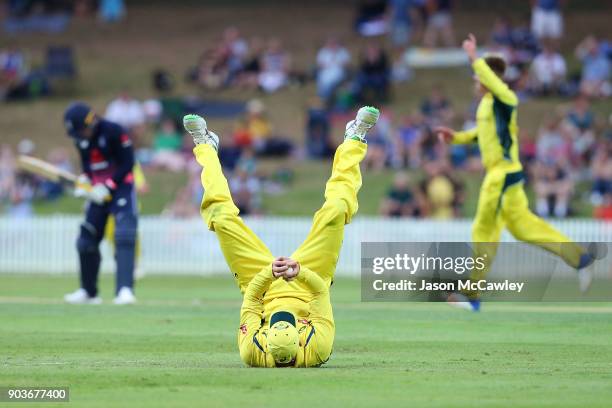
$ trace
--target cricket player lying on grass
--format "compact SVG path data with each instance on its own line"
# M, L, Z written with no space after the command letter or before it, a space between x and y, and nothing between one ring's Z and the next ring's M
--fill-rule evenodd
M201 206L201 214L210 230L215 231L227 263L244 295L238 338L241 359L249 366L264 367L318 367L328 360L332 350L335 328L329 293L343 239L344 229L358 209L357 194L362 182L359 165L367 152L365 137L368 130L374 126L379 116L379 110L369 107L359 109L356 119L347 123L344 142L337 149L333 163L332 173L325 190L325 202L315 215L312 227L306 239L290 257L274 257L268 248L244 223L231 197L227 181L223 174L217 153L220 138L208 129L204 119L196 115L184 116L184 127L195 141L194 155L203 168L201 179L205 191Z
M494 55L478 58L476 39L471 33L463 43L463 47L471 62L475 73L475 80L478 92L482 97L476 113L476 127L466 131L457 131L444 127L439 127L434 130L444 142L463 144L477 142L479 146L486 173L481 189L472 234L476 256L485 256L487 265L482 270L473 270L469 280L476 281L484 279L495 256L501 233L505 225L517 240L532 243L558 256L570 266L577 269L580 287L583 292L587 291L592 281L591 271L586 268L594 261L593 256L580 246L530 211L523 185L524 181L523 167L519 159L519 151L517 119L518 98L503 80L506 64L502 57ZM454 294L449 299L450 303L461 308L478 311L480 307L479 293L475 291L467 291L463 294Z

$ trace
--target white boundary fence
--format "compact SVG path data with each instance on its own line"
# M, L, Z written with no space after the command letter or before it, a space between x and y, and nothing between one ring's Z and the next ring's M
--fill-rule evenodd
M81 218L77 216L51 216L26 219L13 219L0 216L0 273L75 273L77 269L77 256L75 244ZM205 275L227 273L227 268L214 233L207 230L203 221L199 218L184 220L148 216L140 219L140 235L142 251L141 266L147 274L190 274ZM370 218L359 216L345 229L345 237L337 274L344 276L358 276L360 272L360 242L374 242L378 241L395 242L407 241L418 242L470 242L471 220L438 221L424 220ZM307 235L311 224L311 218L248 217L244 220L270 248L274 255L290 255ZM552 223L574 240L581 242L612 242L612 225L593 220L563 220ZM103 244L103 272L114 271L113 260L110 247ZM511 237L505 232L504 241L512 241Z

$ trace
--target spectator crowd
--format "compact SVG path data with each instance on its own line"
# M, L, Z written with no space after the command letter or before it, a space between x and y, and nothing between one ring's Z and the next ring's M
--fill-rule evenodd
M388 36L390 46L387 50L383 41L366 40L359 53L353 53L340 37L330 36L321 46L308 67L298 67L280 38L245 37L236 27L226 27L212 47L205 49L187 75L188 80L208 90L232 87L255 90L267 95L312 81L316 88L316 97L310 100L307 107L303 146L296 145L295 138L277 133L261 98L252 99L245 104L231 134L222 138L219 155L229 175L229 185L242 213L255 214L262 212L262 192L278 192L285 180L291 180L291 168L283 165L274 174L265 174L258 165L261 158L282 157L317 159L331 158L336 147L330 131L358 104L383 105L381 120L368 136L369 149L364 164L372 172L391 169L397 173L380 205L380 214L387 216L430 217L443 219L460 216L465 202L465 186L461 174L482 171L476 145L446 145L438 141L431 129L439 125L459 124L466 129L474 126L476 100L466 109L459 109L442 85L435 85L414 112L395 112L391 104L393 83L404 51L418 40L426 47L455 47L452 16L453 0L366 0L359 3L355 23L355 31L365 37ZM534 0L531 21L513 22L508 17L499 17L494 23L486 44L487 51L502 54L509 65L506 78L522 100L551 97L562 98L557 108L541 120L540 128L520 131L521 154L535 197L535 210L542 216L564 217L573 214L572 200L579 192L578 185L590 184L587 194L597 217L612 218L612 117L598 117L592 106L594 101L610 98L612 91L610 80L612 48L606 39L590 35L577 44L573 51L580 68L574 72L559 49L564 34L562 2L557 0ZM157 97L147 101L136 100L125 90L109 103L103 116L124 126L134 138L138 160L146 169L188 173L188 183L166 210L168 214L179 216L195 215L201 195L198 167L191 158L191 144L182 134L181 117L187 111L199 111L194 102L173 95L174 78L161 69L152 75ZM59 189L15 172L11 150L4 146L0 181L2 201L16 203L36 197L57 197ZM0 51L0 96L6 97L23 85L28 70L24 55L17 50L8 48ZM56 152L49 160L68 166L65 154Z

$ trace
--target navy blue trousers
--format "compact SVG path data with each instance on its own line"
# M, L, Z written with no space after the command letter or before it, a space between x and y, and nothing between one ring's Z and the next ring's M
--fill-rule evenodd
M116 292L123 287L133 288L134 280L135 252L138 219L135 189L132 184L121 184L114 193L111 201L102 205L90 202L86 210L85 221L81 224L79 236L77 240L77 249L79 254L81 287L85 289L90 296L96 296L98 292L97 283L101 260L99 245L104 236L104 232L109 215L113 213L115 220L115 249L116 271Z

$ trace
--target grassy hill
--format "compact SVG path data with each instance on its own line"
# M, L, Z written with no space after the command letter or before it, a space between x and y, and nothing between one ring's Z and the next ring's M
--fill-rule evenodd
M328 35L335 35L344 39L354 55L358 54L365 40L358 38L350 29L355 9L349 2L284 2L281 8L274 1L258 2L256 6L226 5L221 2L211 2L194 8L194 1L171 6L164 2L136 2L129 7L127 20L115 25L101 25L93 18L72 21L69 31L55 35L30 34L13 37L5 35L0 36L0 47L10 45L25 49L34 65L40 64L48 44L67 44L75 48L79 66L79 79L65 95L29 102L2 104L0 111L0 134L2 142L14 145L23 138L29 138L37 142L37 154L42 155L53 146L70 144L63 131L61 117L66 104L77 98L88 102L101 111L120 89L127 89L138 98L152 98L150 74L153 69L163 67L181 79L188 68L194 64L202 50L215 41L226 26L235 25L247 36L280 37L292 53L294 64L304 70L312 66L317 49ZM256 96L262 98L267 105L276 130L301 144L305 119L305 106L315 93L313 83L301 88L291 88L270 96L235 89L203 92L180 81L176 93L231 100L246 100ZM434 84L440 84L445 88L457 110L463 112L471 99L470 71L466 69L416 70L414 80L394 87L394 101L384 108L393 112L396 118L415 109ZM295 183L281 197L300 197L290 208L274 197L265 197L266 211L277 214L310 214L320 202L330 163L297 164ZM579 39L592 32L602 34L609 32L607 14L584 10L581 6L566 17L567 34L563 46L572 68L578 66L570 52ZM473 32L482 38L486 36L498 11L474 0L465 2L469 7L457 13L455 23L457 37ZM166 186L178 186L184 181L184 175L148 174L153 191L143 199L144 212L155 213L171 200L176 190ZM376 213L381 196L391 182L389 171L374 175L368 175L361 195L363 213ZM560 101L553 99L529 101L520 107L520 127L535 133L542 117L556 107ZM81 204L67 198L59 202L37 206L39 212L77 211ZM222 134L228 134L233 126L233 121L212 119L209 125ZM504 1L499 7L518 20L528 15L527 3L516 9L509 9ZM612 111L612 102L595 103L595 110L602 116ZM578 193L575 205L584 216L590 213ZM475 198L471 195L464 212L468 216L473 213ZM476 184L479 177L470 177L467 184ZM264 163L265 168L274 168L279 163ZM338 139L343 131L338 127L334 132Z

